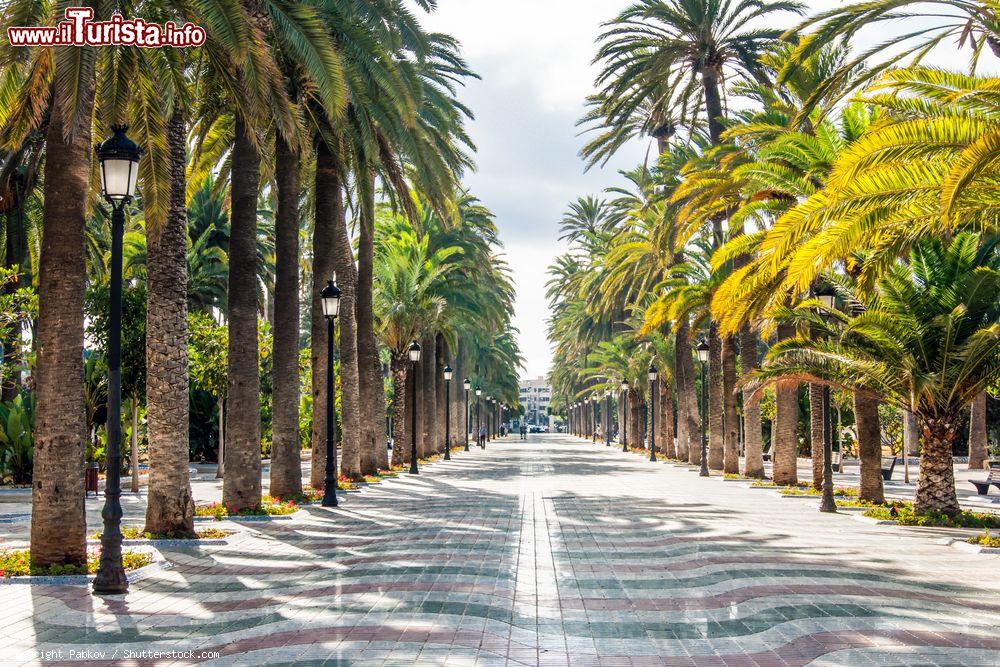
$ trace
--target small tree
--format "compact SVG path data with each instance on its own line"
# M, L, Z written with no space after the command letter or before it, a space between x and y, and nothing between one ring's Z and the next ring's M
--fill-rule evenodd
M844 284L837 285L843 299L855 306L850 314L837 311L818 314L819 302L811 299L779 314L825 334L813 340L800 336L775 344L753 382L757 385L793 378L855 390L916 414L923 444L915 503L917 512L940 511L951 515L960 511L955 489L952 454L964 410L978 394L1000 378L1000 263L996 239L981 239L978 234L962 233L949 240L931 240L918 243L906 263L897 263L879 280L871 294L857 291Z
M208 313L191 313L188 318L189 328L189 374L192 385L214 396L216 400L218 420L217 477L222 477L224 473L224 412L227 384L227 365L228 331L227 327L219 324Z

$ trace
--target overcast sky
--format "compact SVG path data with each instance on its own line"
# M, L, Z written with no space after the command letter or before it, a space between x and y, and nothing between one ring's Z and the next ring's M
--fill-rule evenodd
M600 26L628 4L627 0L439 0L437 12L424 20L425 26L457 37L471 66L483 79L470 82L461 96L477 116L469 130L478 147L476 172L464 179L469 190L494 212L519 291L514 322L520 332L520 346L526 361L525 378L547 373L552 355L546 338L547 305L544 294L547 266L564 248L558 241L558 222L569 201L621 182L617 170L633 168L645 160L649 143L637 141L621 151L607 168L585 172L577 153L584 142L575 123L582 113L585 99L592 91L595 71L590 64ZM964 62L951 53L935 63L961 67ZM809 3L816 11L840 4L827 0L815 0Z

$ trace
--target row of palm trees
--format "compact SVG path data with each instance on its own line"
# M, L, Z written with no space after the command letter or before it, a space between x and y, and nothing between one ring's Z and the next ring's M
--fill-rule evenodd
M454 38L424 30L413 11L430 11L434 2L385 0L242 0L238 2L139 0L121 9L151 22L191 21L206 28L207 41L198 49L0 47L0 178L7 240L26 237L10 230L29 230L28 239L3 255L38 292L38 313L31 325L31 385L36 401L31 558L37 565L82 564L86 559L83 473L87 416L84 406L84 300L95 217L101 218L92 145L114 125L124 123L145 150L140 165L139 197L133 206L134 278L146 284L146 401L150 476L145 530L156 533L192 533L193 506L188 469L189 405L188 310L208 310L226 325L224 505L238 511L261 503L261 400L259 319L267 313L273 326L271 495L286 496L300 492L300 346L310 346L312 405L325 405L326 334L318 294L334 274L344 294L338 330L343 475L356 478L387 467L382 348L396 356L401 338L422 340L426 354L416 374L426 418L420 427L421 453L443 447L440 365L449 364L499 398L512 399L519 356L509 318L513 292L490 213L457 187L474 148L463 126L471 113L456 97L469 72ZM13 0L0 15L3 26L44 25L55 20L48 2ZM187 211L224 190L225 228L191 232ZM325 414L313 411L311 485L323 487ZM107 20L110 6L95 4L95 20ZM396 371L395 393L414 378ZM396 400L397 428L404 405ZM273 214L261 216L262 201Z
M550 269L551 335L555 345L554 393L565 405L631 383L625 400L632 443L639 442L647 365L659 369L657 445L666 455L699 463L702 419L707 420L709 468L763 477L761 397L773 390L776 409L771 430L774 482L795 484L800 383L809 383L809 415L814 462L821 461L824 432L821 403L824 385L852 393L863 499L883 503L879 403L891 404L917 422L910 439L921 454L916 510L958 512L951 459L963 411L1000 382L1000 256L998 250L998 78L923 67L919 60L951 38L970 53L974 66L985 49L995 58L998 32L989 3L944 2L939 26L904 32L859 54L849 44L858 29L894 18L908 2L862 2L812 17L787 32L765 28L802 9L797 3L719 2L712 0L640 0L605 25L596 60L602 69L583 124L594 136L582 151L589 164L603 163L627 141L648 136L656 143L657 160L625 174L627 185L572 203L560 226L571 247ZM692 346L703 340L708 348L707 415L700 414ZM984 410L974 410L970 462L980 467L986 455ZM890 69L900 52L913 57L906 68ZM822 484L822 467L814 466L814 485Z

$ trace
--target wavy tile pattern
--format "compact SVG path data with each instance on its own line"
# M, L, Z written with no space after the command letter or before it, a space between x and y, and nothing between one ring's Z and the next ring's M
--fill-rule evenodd
M165 549L173 567L135 585L126 598L93 599L85 588L66 586L0 586L0 602L8 619L0 629L0 663L169 664L574 665L773 665L1000 664L1000 596L993 557L955 553L920 535L818 514L810 503L789 503L736 485L703 479L671 466L559 436L543 436L530 441L501 442L426 468L419 477L401 477L347 496L339 509L310 508L306 517L290 522L253 524L251 537L232 544Z

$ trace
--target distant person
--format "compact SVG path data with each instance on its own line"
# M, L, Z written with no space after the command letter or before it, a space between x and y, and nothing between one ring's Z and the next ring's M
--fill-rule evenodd
M519 430L520 432L520 438L521 440L525 440L527 439L527 435L528 429L526 424L522 423Z
M485 443L487 432L486 427L484 426L480 428L479 435L479 442L480 448L485 448Z

